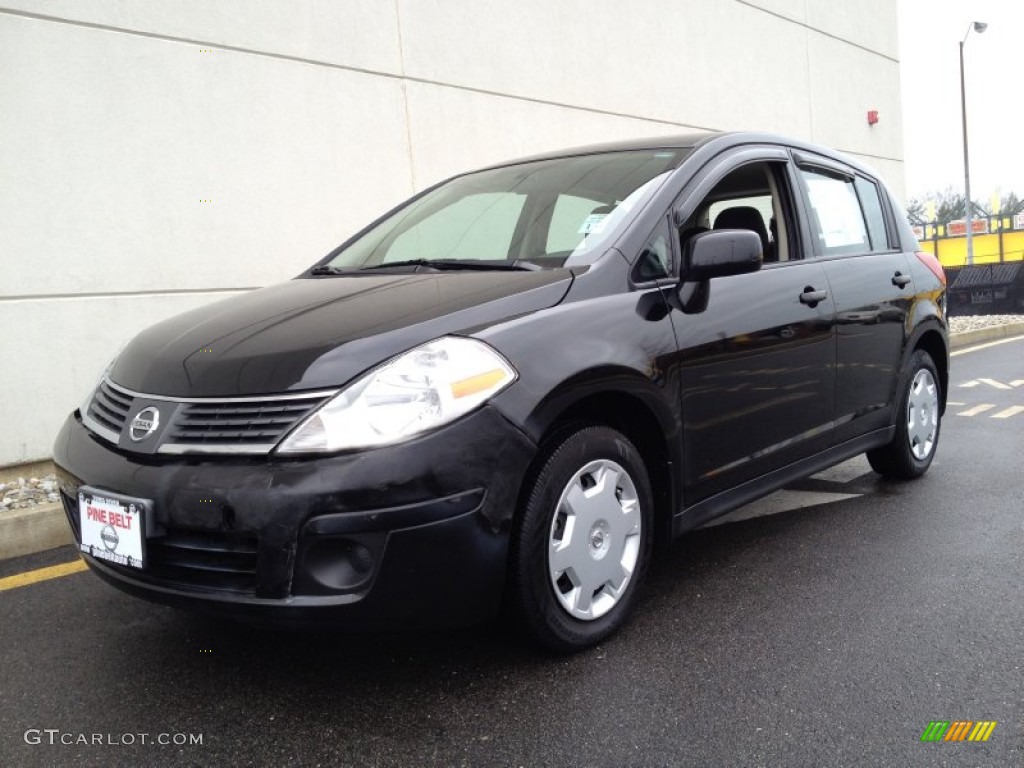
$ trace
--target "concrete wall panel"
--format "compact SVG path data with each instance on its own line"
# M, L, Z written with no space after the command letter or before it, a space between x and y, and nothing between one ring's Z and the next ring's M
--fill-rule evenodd
M841 40L850 42L897 61L899 56L897 17L897 4L891 0L858 0L854 2L836 2L832 0L806 0L806 21L810 27L821 30Z
M399 0L406 74L412 77L677 124L683 126L736 129L766 127L789 133L807 135L805 29L746 4L697 0L656 0L642 6L610 0L576 0L560 3L516 3L513 14L504 0L479 0L470 19L466 4L455 0ZM469 24L474 32L449 45L449 30Z
M806 22L806 0L735 0L793 20L802 23Z
M255 286L286 278L323 254L347 234L411 192L402 88L399 80L215 49L206 54L195 46L9 16L0 18L0 46L17 67L0 72L0 158L5 180L0 187L0 220L5 221L4 247L11 255L3 294L12 295L72 293ZM34 88L18 87L17 77L31 78Z
M396 26L395 6L391 0L194 0L159 2L134 0L4 0L3 7L20 11L155 35L174 37L310 59L394 74L400 74L400 56Z
M898 64L820 34L809 33L809 59L810 79L809 100L812 112L812 136L816 140L843 150L882 159L902 160L902 129ZM872 126L867 123L867 111L878 110L880 121Z
M454 174L509 159L536 154L554 149L611 141L632 137L673 135L681 132L678 127L670 124L578 110L441 86L411 83L408 88L410 131L412 137L416 186L422 188Z
M144 327L231 294L188 294L0 301L0 357L5 363L0 402L0 465L25 462L48 456L61 425L68 414L79 406L121 345Z

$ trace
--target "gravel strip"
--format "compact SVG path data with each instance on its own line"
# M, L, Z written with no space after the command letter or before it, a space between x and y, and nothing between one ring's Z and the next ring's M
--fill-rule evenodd
M1024 322L1024 315L970 315L968 316L954 316L949 319L949 325L951 333L955 334L973 330Z
M59 502L56 475L50 474L40 478L20 478L15 482L0 483L0 512L8 510L28 508L46 504ZM955 334L977 329L1024 322L1024 315L975 315L951 317L949 323L951 332Z
M0 483L0 512L16 509L21 509L59 502L57 478L53 473L40 478L19 478L15 481Z

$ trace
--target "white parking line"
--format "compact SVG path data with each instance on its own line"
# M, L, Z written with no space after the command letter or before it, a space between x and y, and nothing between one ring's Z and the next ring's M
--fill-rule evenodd
M1019 380L1006 384L994 379L986 378L975 379L956 385L960 388L972 388L977 386L982 383L1003 390L1008 390L1023 383L1024 381Z
M982 378L978 380L983 383L987 384L998 389L1008 390L1012 388L1008 385L993 379L986 378Z
M1015 337L1005 338L954 351L950 353L950 357L954 357L980 350L1003 344L1024 340L1024 336L1017 336Z
M1011 407L992 415L991 418L998 418L1002 419L1009 418L1020 413L1024 413L1024 406L1011 406Z
M996 404L981 404L956 414L959 416L967 416L969 417L978 415L996 407Z

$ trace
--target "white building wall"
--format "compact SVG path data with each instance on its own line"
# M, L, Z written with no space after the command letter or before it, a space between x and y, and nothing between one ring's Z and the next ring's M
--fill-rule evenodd
M863 0L855 5L818 0L516 0L175 0L0 0L0 361L0 465L46 457L62 420L79 402L121 342L152 322L235 292L289 278L382 211L430 183L461 170L511 157L590 142L704 129L764 129L811 139L847 151L879 169L899 194L903 188L895 0ZM866 110L879 109L881 123L868 127Z

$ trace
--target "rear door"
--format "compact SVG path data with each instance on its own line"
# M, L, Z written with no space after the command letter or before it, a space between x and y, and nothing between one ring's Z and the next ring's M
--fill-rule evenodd
M808 214L814 258L824 267L836 313L836 441L840 441L889 425L906 338L907 319L915 292L907 257L899 250L892 219L879 185L871 178L829 160L800 155L798 159L801 191Z

